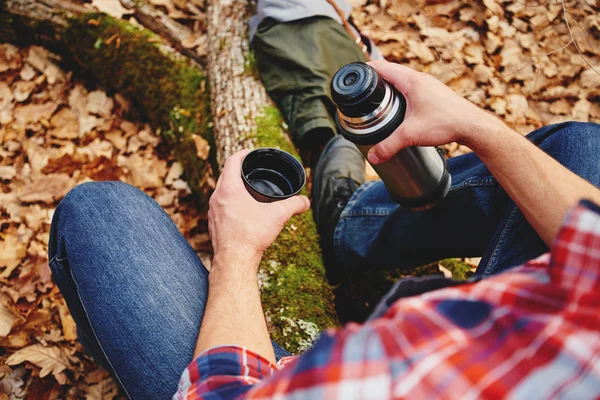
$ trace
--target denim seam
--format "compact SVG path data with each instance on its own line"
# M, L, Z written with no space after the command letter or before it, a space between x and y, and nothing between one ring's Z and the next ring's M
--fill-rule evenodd
M494 265L496 264L498 256L500 249L504 244L508 230L510 229L519 209L515 206L511 212L507 220L497 241L491 256L483 272L482 276L484 277L490 275Z
M343 211L338 222L334 231L333 240L333 246L336 258L341 261L343 258L343 253L341 247L341 240L343 227L345 223L344 219L348 216L349 210L358 200L358 198L370 187L375 183L367 182L362 185L354 192Z
M489 179L491 180L480 180L468 181L464 182L459 185L451 187L449 193L455 192L466 188L477 187L485 187L494 186L496 183L494 179Z
M117 379L125 391L128 398L131 399L131 397L128 392L126 388L105 351L96 333L91 320L90 319L84 303L82 298L76 281L72 275L72 273L70 273L72 280L75 285L75 289L83 310L86 318L89 324L93 334L96 341L105 358L109 364ZM58 261L56 255L51 261ZM60 269L63 273L65 269L61 265ZM63 258L64 261L67 258Z

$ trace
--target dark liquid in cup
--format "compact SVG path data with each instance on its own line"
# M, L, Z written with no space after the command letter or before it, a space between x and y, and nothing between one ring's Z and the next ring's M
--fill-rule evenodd
M245 177L251 185L257 190L265 194L273 196L283 196L292 194L294 191L291 183L286 177L277 171L259 168L254 170Z

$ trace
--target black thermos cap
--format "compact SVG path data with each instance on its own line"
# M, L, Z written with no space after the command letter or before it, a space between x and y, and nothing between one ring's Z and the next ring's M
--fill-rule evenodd
M362 62L355 62L342 67L334 76L331 83L331 94L333 100L344 115L353 118L364 116L374 111L382 102L385 95L385 91L384 80L377 74L376 70L367 64Z

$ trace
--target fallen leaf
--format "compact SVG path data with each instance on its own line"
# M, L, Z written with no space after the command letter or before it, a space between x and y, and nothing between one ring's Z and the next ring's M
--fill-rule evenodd
M4 338L10 333L15 322L19 320L18 312L17 314L3 302L0 302L0 338Z
M438 264L438 268L440 272L442 272L445 278L452 278L452 272L440 264Z
M18 48L12 45L8 44L0 44L0 73L1 73L18 68L20 64L18 56Z
M22 80L27 81L31 81L36 75L35 69L29 64L25 64L23 68L21 70L19 75Z
M147 159L138 153L134 153L130 157L126 157L122 163L128 170L127 176L129 177L131 184L139 188L157 188L163 185L162 179L167 171L166 162L155 158Z
M91 4L95 7L101 12L105 13L117 19L122 19L124 15L133 13L133 11L123 7L119 0L92 0Z
M64 338L68 341L76 341L78 337L76 325L66 305L65 301L61 298L58 303L58 307Z
M27 100L32 92L36 85L35 82L29 81L19 81L15 83L13 89L13 93L14 99L18 102L23 102Z
M435 57L433 53L429 48L423 41L419 40L408 40L409 51L411 52L424 63L429 63L434 61Z
M43 118L47 120L52 116L57 107L57 104L53 102L48 102L41 104L30 104L22 106L15 108L14 117L16 122L18 126L22 127L26 127L28 124L38 122Z
M199 158L205 161L208 157L210 149L210 146L207 140L206 140L200 136L195 134L192 134L192 138L196 147L196 153Z
M52 204L56 201L62 199L67 193L71 189L75 186L75 181L66 174L48 174L46 175L40 175L32 181L26 184L18 195L19 201L26 203L40 202L48 204Z
M53 374L55 378L60 379L58 375L67 369L71 369L72 366L66 353L61 347L54 346L46 347L40 344L34 344L21 349L12 354L6 361L6 364L12 366L20 364L24 362L28 362L40 368L39 376L42 378L51 374Z
M85 400L111 400L115 398L119 393L118 388L113 379L109 377L105 379L97 384L89 386L85 389Z
M4 232L4 240L0 244L0 268L4 267L5 268L0 275L0 279L7 279L11 274L21 263L27 252L28 245L33 233L30 229L26 228L25 225L20 225L18 229L9 229Z
M10 180L14 178L16 174L16 168L13 166L0 166L0 180Z
M69 108L63 108L50 119L50 122L55 129L50 130L50 134L55 137L61 139L76 139L80 137L80 132L79 119L73 110Z
M172 185L174 181L180 178L183 172L183 166L180 162L176 161L171 166L169 170L165 179L165 183L168 185Z
M567 115L571 113L571 107L569 103L565 100L561 99L554 102L550 105L549 109L552 113L562 115Z
M87 110L89 113L98 115L104 117L109 117L111 113L114 106L114 102L111 98L107 96L105 92L98 90L89 93L87 99Z
M120 151L124 150L127 144L127 141L123 134L123 132L118 130L112 130L104 135L107 140L110 141L115 148Z

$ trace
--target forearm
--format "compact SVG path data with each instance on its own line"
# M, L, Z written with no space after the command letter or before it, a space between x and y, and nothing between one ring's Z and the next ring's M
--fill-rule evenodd
M600 190L570 171L521 135L511 130L499 121L487 125L467 143L485 164L503 188L520 209L535 230L549 247L551 245L558 232L567 211L585 197L600 204Z
M194 358L206 350L216 346L225 345L232 345L243 346L261 355L275 364L275 357L269 336L261 304L257 278L255 272L261 257L252 256L248 257L222 257L215 255L212 271L209 276L209 295L194 356Z

